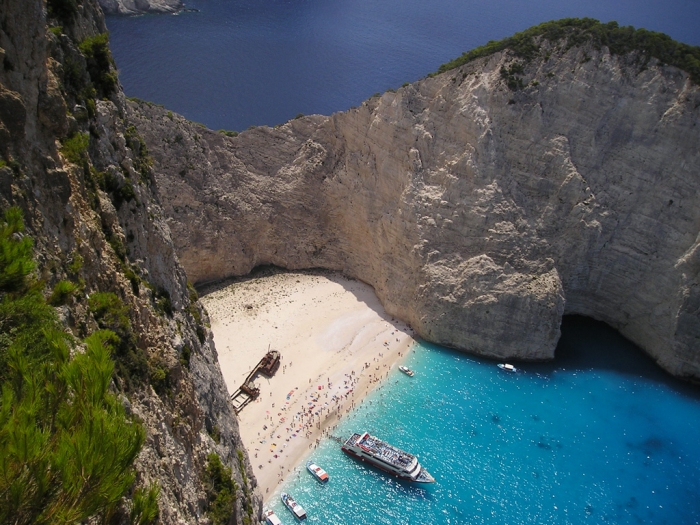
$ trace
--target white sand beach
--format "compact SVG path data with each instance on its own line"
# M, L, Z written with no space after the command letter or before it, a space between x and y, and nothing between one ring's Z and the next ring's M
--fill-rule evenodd
M211 291L206 290L201 298L209 313L220 365L230 394L236 391L250 372L270 348L281 352L281 366L272 379L259 375L256 384L261 390L259 398L242 409L239 415L240 432L251 459L264 499L270 498L283 478L296 467L313 448L324 433L331 432L337 422L386 376L388 372L408 351L413 341L409 326L387 315L370 286L332 273L275 272L269 276L245 278Z

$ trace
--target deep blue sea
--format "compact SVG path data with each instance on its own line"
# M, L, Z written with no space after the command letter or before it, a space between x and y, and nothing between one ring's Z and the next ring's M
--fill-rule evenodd
M200 11L169 15L152 15L133 18L108 17L112 48L126 94L155 102L213 129L243 130L252 125L276 125L302 113L330 114L357 105L372 95L421 78L465 51L545 21L567 17L590 17L663 32L684 43L700 45L700 0L280 0L185 0L186 6Z
M332 433L343 438L364 430L416 455L437 480L435 484L418 486L403 482L345 456L336 441L326 438L310 457L330 473L330 481L322 486L301 466L289 476L271 499L271 506L286 525L296 521L279 500L281 490L289 491L307 511L309 525L416 524L695 524L700 522L700 389L672 380L635 347L610 328L587 318L566 317L555 363L546 364L520 364L518 374L503 372L492 362L427 344L417 344L405 363L417 373L412 379L397 371Z

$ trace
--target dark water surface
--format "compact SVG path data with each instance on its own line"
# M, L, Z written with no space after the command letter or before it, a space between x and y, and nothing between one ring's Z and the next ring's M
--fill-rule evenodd
M589 17L665 32L679 41L700 45L700 0L637 1L627 0L312 0L185 0L188 7L200 10L176 15L152 15L133 18L110 17L107 21L111 36L111 45L127 95L159 103L211 128L241 130L253 125L275 125L302 113L330 114L359 104L374 93L417 80L463 52L494 39L500 39L544 21L568 17Z

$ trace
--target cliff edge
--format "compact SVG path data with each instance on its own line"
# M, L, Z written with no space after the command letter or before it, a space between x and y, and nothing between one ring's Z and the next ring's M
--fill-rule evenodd
M109 50L106 29L101 11L95 0L0 0L0 212L16 207L27 228L6 238L8 225L0 219L3 247L19 241L32 248L32 301L47 300L73 357L85 352L85 339L100 331L109 343L112 360L106 367L109 396L117 399L129 428L138 427L145 437L134 463L103 467L120 445L99 432L97 438L108 453L95 457L94 446L75 438L73 422L63 414L53 421L56 404L46 409L41 404L50 393L62 407L76 402L76 387L53 388L48 380L34 403L30 417L14 416L30 378L22 378L16 400L4 369L0 373L3 391L0 447L5 477L0 482L0 514L17 523L100 521L115 523L210 523L214 513L221 522L252 522L260 515L262 498L256 492L256 484L222 377L206 315L177 258L169 230L155 191L147 149L127 115L125 100ZM33 357L43 349L17 338L11 306L28 300L3 282L0 294L0 363L25 350ZM136 481L117 494L117 506L104 495L115 488L112 484L88 501L87 495L103 480L119 474ZM80 473L75 484L67 486L60 460L77 447ZM152 487L149 518L137 512L145 504L138 491ZM16 252L4 250L1 270L17 266ZM57 431L67 443L54 464ZM25 449L19 451L10 442L25 431ZM227 494L211 480L227 481ZM10 435L7 425L15 424L22 430ZM19 479L19 491L6 489ZM37 463L26 459L39 450ZM97 429L101 421L88 417ZM40 416L49 413L48 424ZM76 506L64 510L75 499Z
M443 73L370 99L357 108L330 116L305 116L274 128L260 127L232 136L203 128L161 108L131 101L129 115L153 154L156 184L179 257L191 281L202 282L247 273L257 265L273 264L292 269L321 267L340 271L372 285L389 313L409 322L426 340L495 358L552 359L563 314L582 314L606 322L648 352L664 368L678 377L700 379L700 301L699 272L700 194L697 190L700 167L700 91L685 72L638 51L612 53L608 47L583 40L572 42L565 35L553 40L535 36L527 59L507 47L459 64Z
M184 3L180 0L99 0L99 4L106 15L137 15L149 13L156 14L171 14L181 12L184 8Z

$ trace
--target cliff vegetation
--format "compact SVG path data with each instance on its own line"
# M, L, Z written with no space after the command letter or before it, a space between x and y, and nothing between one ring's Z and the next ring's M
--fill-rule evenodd
M591 18L568 18L543 23L499 41L489 41L486 45L478 47L439 67L437 74L457 68L476 59L488 56L507 49L516 57L529 61L547 52L542 45L543 39L553 43L563 43L564 50L589 44L598 51L606 46L611 54L621 56L638 51L640 66L645 67L651 58L655 58L662 64L674 66L688 73L693 83L700 84L700 47L687 45L676 41L662 33L620 25L614 21L603 23Z
M109 353L120 343L120 336L109 330L97 330L80 342L64 331L55 312L42 295L43 283L33 278L32 239L26 236L20 210L14 207L6 211L0 230L0 383L2 390L0 410L0 523L74 523L96 515L106 522L114 513L123 496L134 489L135 474L133 463L143 444L145 436L143 427L125 415L123 407L115 395L109 391L114 365ZM133 523L150 524L158 515L157 496L160 488L155 484L142 504L132 506ZM68 287L60 281L51 295L52 302L63 304L77 287Z
M251 467L241 445L236 422L216 359L207 318L178 261L153 183L152 162L144 141L126 116L126 103L111 54L102 12L94 0L51 0L47 1L0 0L0 212L0 326L0 522L31 523L209 523L213 512L205 481L209 455L216 454L234 486L227 515L239 523L261 511Z

